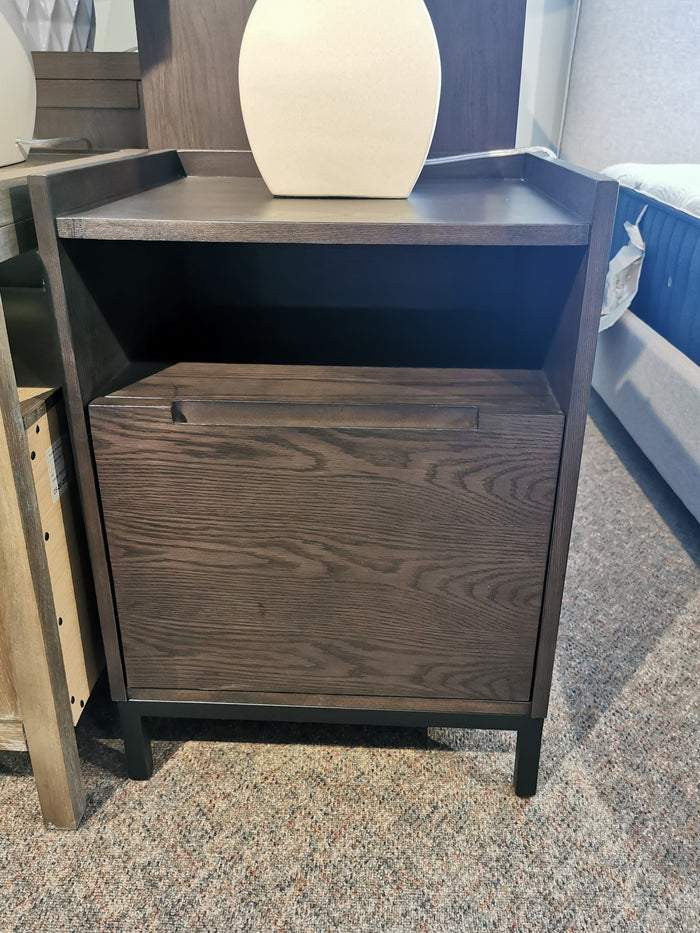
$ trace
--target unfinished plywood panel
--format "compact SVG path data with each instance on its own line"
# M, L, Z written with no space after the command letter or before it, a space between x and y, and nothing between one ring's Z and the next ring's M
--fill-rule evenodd
M43 533L59 633L74 724L78 721L104 663L101 645L94 628L94 617L86 591L85 571L83 549L76 522L75 489L72 460L67 435L63 430L63 410L59 392L38 388L20 388L21 408Z

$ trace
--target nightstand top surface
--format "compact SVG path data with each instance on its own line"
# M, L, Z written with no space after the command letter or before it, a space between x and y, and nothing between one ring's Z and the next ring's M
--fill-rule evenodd
M589 223L520 178L421 178L408 199L273 198L260 177L186 176L132 195L58 217L58 234L63 238L119 240L431 245L582 245L588 241Z

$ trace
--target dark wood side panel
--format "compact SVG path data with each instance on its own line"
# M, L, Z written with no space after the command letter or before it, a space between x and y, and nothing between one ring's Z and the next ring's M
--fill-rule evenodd
M533 688L532 703L532 717L544 717L547 712L571 531L573 519L581 456L604 285L617 195L617 184L611 180L596 184L588 259L574 285L570 302L565 309L545 367L558 400L567 416L562 447L560 475L555 508Z
M243 32L255 0L134 0L143 80L149 146L212 149L248 149L238 95L238 55ZM514 143L518 108L525 6L526 0L427 0L441 51L443 83L439 116L431 154L450 154L511 147Z
M54 214L82 207L113 196L126 195L182 171L179 161L173 152L116 159L79 169L31 176L29 184L41 258L46 270L47 280L57 322L65 380L65 398L101 624L113 699L126 699L119 641L115 619L112 591L84 408L110 374L115 374L127 364L127 357L89 292L83 287L79 273L57 241Z
M560 445L561 415L488 416L476 430L394 429L387 411L387 427L353 428L244 427L173 424L170 409L121 407L91 405L91 421L129 686L306 692L528 700Z
M528 153L524 155L523 167L525 180L555 202L580 217L590 221L594 214L599 196L599 186L617 191L617 182L606 176L573 166L559 159L552 159L545 156Z
M95 205L141 193L184 177L185 173L177 153L173 151L118 156L110 159L76 167L52 171L46 174L37 173L29 177L28 181L34 215L41 205L35 205L35 198L48 179L49 206L55 213L49 215L50 227L54 228L53 217L58 214L85 209Z

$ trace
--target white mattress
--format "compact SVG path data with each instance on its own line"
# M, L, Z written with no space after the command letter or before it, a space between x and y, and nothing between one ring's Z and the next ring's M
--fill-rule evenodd
M621 163L604 168L604 173L614 178L627 187L637 190L673 207L700 218L700 164L665 164L659 165L632 163Z

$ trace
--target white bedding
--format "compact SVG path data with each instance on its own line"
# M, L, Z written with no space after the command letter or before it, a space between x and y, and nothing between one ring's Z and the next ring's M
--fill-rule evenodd
M621 163L604 168L604 173L614 178L624 185L639 191L673 207L700 218L700 164L665 164L659 165L632 163Z

